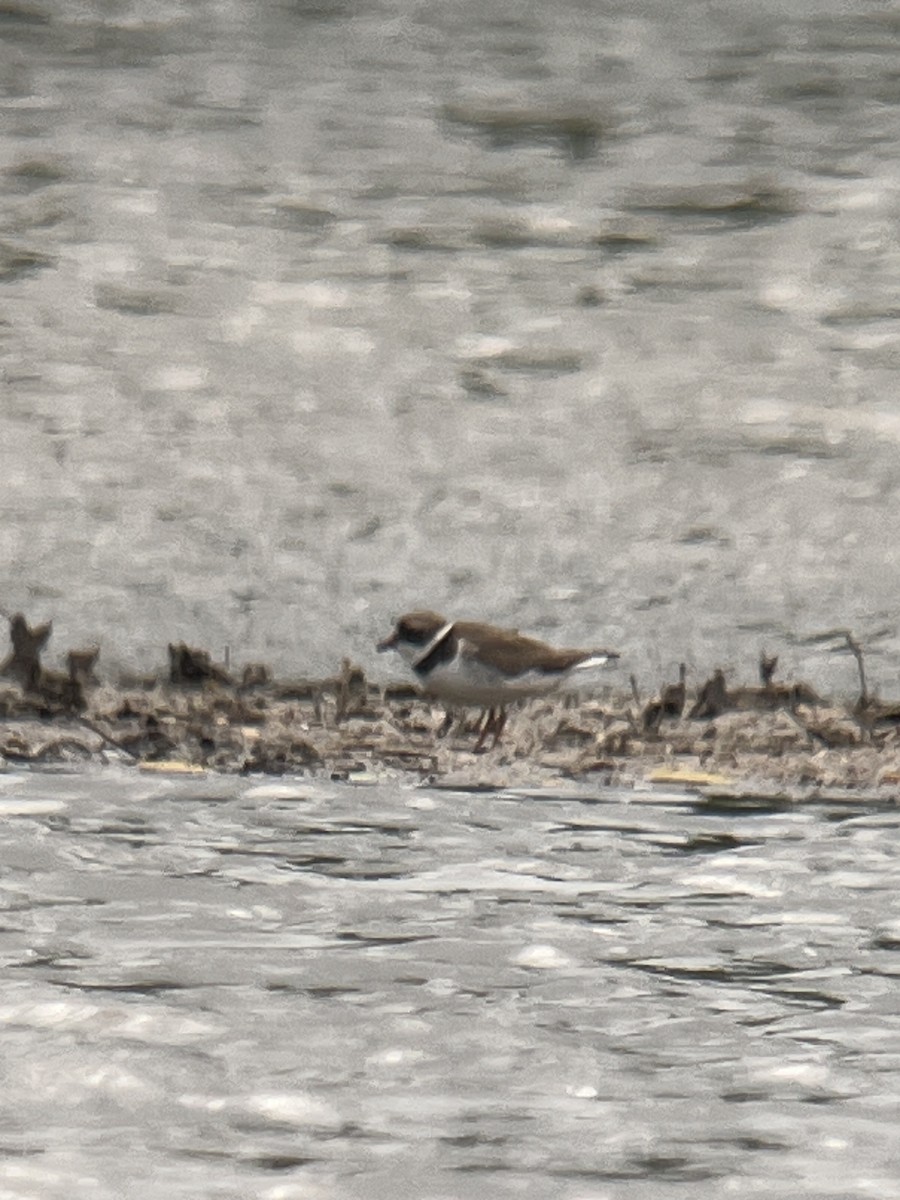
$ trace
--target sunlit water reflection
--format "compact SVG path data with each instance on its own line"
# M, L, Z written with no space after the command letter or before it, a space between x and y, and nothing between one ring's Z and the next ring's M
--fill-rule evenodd
M110 769L72 775L0 775L3 862L0 1009L5 1055L0 1185L9 1196L74 1197L169 1196L297 1197L541 1198L750 1197L895 1197L900 1168L896 1131L900 1098L900 861L897 811L830 807L728 812L678 794L573 788L558 792L463 793L388 784L360 787L303 780L161 779Z

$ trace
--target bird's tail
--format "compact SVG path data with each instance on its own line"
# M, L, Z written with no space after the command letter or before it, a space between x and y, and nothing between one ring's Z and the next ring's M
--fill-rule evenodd
M616 660L620 657L618 653L613 651L603 649L591 652L590 656L575 665L573 670L578 671L595 668L603 666L612 661Z

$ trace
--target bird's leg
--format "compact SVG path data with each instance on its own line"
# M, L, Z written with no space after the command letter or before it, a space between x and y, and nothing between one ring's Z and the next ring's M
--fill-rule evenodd
M494 730L496 719L494 707L485 710L485 719L479 731L478 738L473 753L479 753L483 750L485 742L489 733Z
M498 712L494 725L493 733L494 737L492 745L492 749L498 745L506 723L507 717L506 709L500 708Z

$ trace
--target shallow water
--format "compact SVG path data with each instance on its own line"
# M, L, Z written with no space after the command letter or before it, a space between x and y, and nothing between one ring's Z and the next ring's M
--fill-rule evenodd
M897 811L835 806L727 812L685 795L571 787L557 792L460 793L388 783L355 787L305 779L151 778L112 768L75 774L0 775L3 859L0 1006L5 1051L0 1187L10 1197L222 1196L274 1200L415 1196L423 1200L508 1196L578 1200L683 1197L895 1197L899 1180L900 1010L897 997L900 867Z
M374 668L373 642L396 614L419 604L518 625L566 643L615 645L646 690L683 659L701 676L718 662L749 678L761 647L781 655L781 671L841 692L855 688L855 665L803 640L823 628L848 624L868 643L872 684L896 691L898 559L889 550L900 480L895 380L899 346L897 14L880 3L669 3L448 4L333 0L257 4L16 0L0 13L0 310L4 399L0 416L0 551L8 567L0 607L55 621L53 652L100 640L105 667L162 665L166 641L183 639L290 670L331 671L344 653Z

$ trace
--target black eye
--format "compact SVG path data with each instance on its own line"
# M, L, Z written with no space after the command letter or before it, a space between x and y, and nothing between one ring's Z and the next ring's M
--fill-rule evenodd
M402 636L405 640L414 644L425 644L429 639L429 635L427 631L416 625L403 623L400 627L400 631Z

